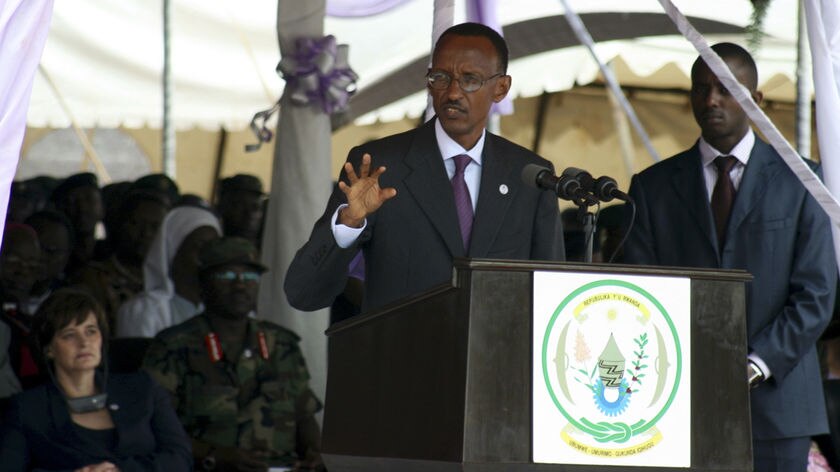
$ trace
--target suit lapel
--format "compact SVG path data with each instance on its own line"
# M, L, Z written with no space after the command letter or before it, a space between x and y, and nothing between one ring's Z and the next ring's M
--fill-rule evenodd
M418 129L404 163L410 169L404 180L404 184L415 200L442 238L453 257L461 257L465 255L456 212L453 192L444 166L443 159L438 148L434 131L434 120L428 122Z
M736 233L746 218L770 186L770 182L782 168L782 163L770 151L769 145L757 138L752 150L734 201L732 211L727 229L726 242L730 240L732 235Z
M486 257L503 223L505 215L518 189L519 178L512 174L514 170L514 164L512 159L507 159L496 152L496 143L497 137L487 132L482 158L481 181L469 252L469 257ZM502 184L508 189L506 193L501 192Z
M698 146L696 144L680 158L679 166L672 179L672 184L676 193L681 200L688 216L697 224L704 239L711 247L713 252L718 253L718 243L706 188Z

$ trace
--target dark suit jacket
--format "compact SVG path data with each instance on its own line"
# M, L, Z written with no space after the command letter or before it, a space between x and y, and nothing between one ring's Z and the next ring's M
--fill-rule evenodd
M192 459L190 443L172 407L169 395L145 373L132 374L119 374L109 377L107 387L109 409L116 428L117 438L116 452L111 453L98 444L86 443L77 433L62 395L52 383L34 388L13 397L0 437L0 467L3 471L56 470L74 470L83 466L110 460L123 472L146 471L174 472L192 470Z
M380 187L394 187L398 194L367 219L367 227L353 247L342 249L336 243L330 226L332 216L339 204L345 203L344 193L337 189L332 195L324 213L316 223L308 241L297 253L288 270L285 281L285 290L291 305L304 311L327 307L344 288L349 264L360 246L365 255L366 277L363 312L451 280L453 257L560 260L564 255L557 200L554 195L525 185L520 178L523 167L532 163L551 168L551 163L523 148L488 132L482 157L482 172L469 253L465 253L461 239L453 193L436 140L433 120L416 129L368 143L351 150L348 159L357 169L363 152L372 155L372 168L384 165L387 169L380 179ZM347 180L343 171L340 179Z
M687 151L652 166L633 178L629 192L638 207L636 222L630 233L625 250L625 260L631 263L655 265L734 269L743 269L755 276L746 291L748 343L750 351L758 355L772 371L772 378L751 391L752 437L763 440L808 436L828 431L815 343L831 318L837 273L829 219L774 150L757 138L734 202L723 250L720 256L697 144Z

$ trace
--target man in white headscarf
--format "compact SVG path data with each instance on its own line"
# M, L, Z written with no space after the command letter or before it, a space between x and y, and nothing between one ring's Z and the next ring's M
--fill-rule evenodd
M168 213L160 227L144 262L144 291L127 301L118 311L116 331L116 337L153 337L164 328L183 322L202 311L197 265L197 253L204 243L221 235L221 228L217 217L209 210L197 207L184 206L175 208Z

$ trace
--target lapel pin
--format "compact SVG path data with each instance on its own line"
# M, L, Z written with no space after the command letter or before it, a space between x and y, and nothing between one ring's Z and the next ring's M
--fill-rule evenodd
M507 185L505 184L501 184L499 187L499 191L502 195L506 195L507 194L509 190Z

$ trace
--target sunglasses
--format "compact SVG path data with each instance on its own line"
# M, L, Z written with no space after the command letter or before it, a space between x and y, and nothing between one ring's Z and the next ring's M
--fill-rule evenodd
M213 278L218 281L233 282L237 280L246 283L257 283L260 279L261 275L257 272L250 271L244 272L237 272L228 270L230 271L219 272L213 273Z

